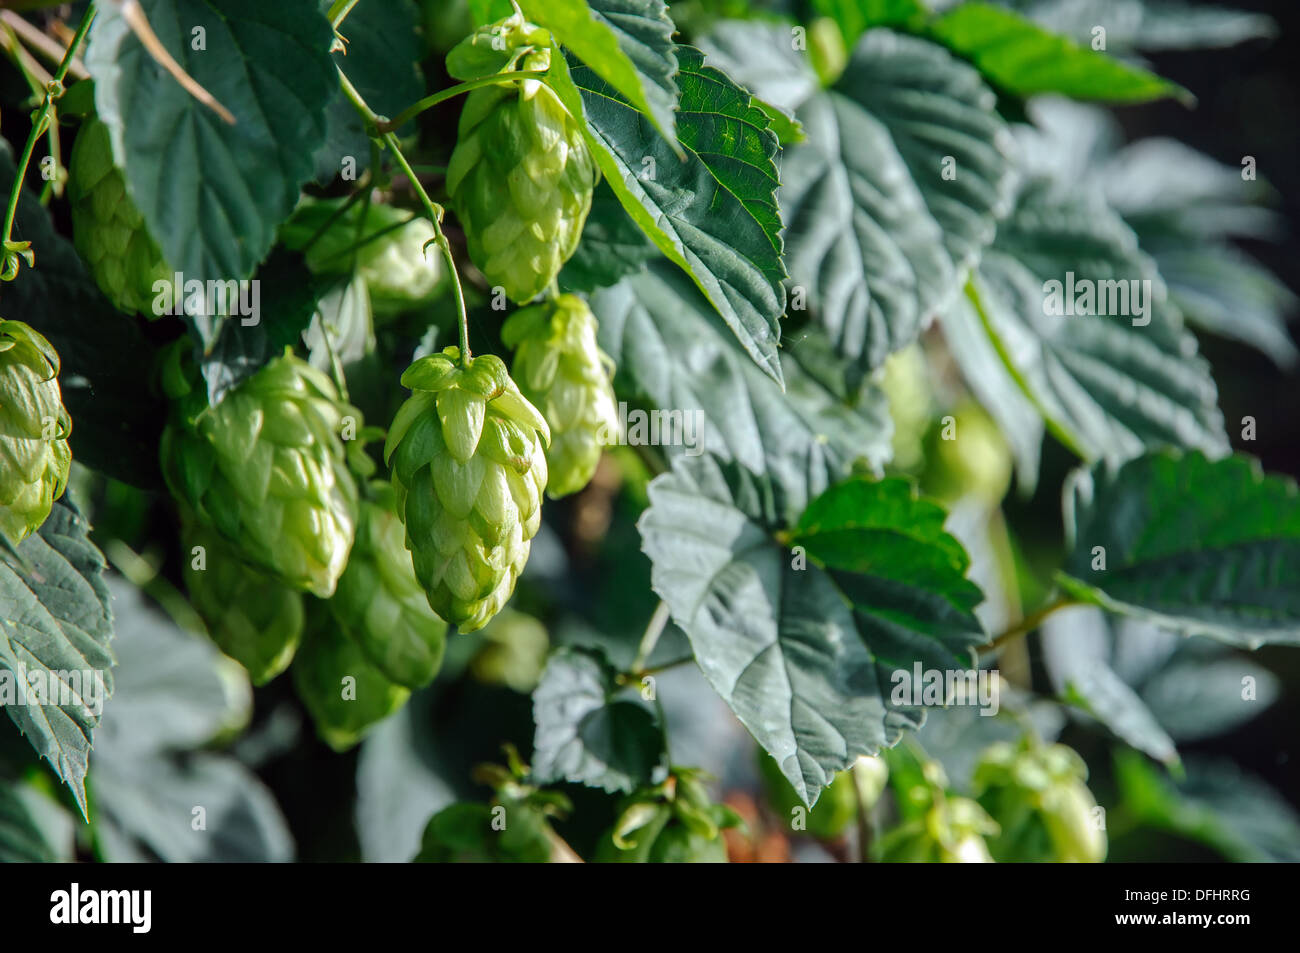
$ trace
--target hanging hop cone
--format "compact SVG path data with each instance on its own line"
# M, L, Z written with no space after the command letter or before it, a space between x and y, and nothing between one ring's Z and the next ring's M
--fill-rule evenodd
M1075 751L1061 744L1043 745L1027 739L1016 745L1004 742L991 745L982 755L971 781L979 801L998 822L1003 833L990 843L996 860L1006 862L1102 862L1107 850L1106 836L1098 820L1096 802L1086 785L1087 766Z
M140 212L131 200L123 174L114 164L108 127L98 119L88 119L76 137L70 159L68 191L71 205L74 244L103 293L119 310L153 317L154 283L159 280L171 281L173 276L157 244L147 230Z
M45 338L23 322L0 319L0 532L15 546L40 527L50 513L54 500L64 492L72 459L67 439L72 422L63 405L57 377L60 368L58 354Z
M460 119L457 144L450 160L446 183L454 208L466 232L470 256L493 286L501 286L510 299L524 304L547 287L576 248L589 208L598 171L578 125L546 81L532 78L476 89L468 94ZM551 34L516 15L480 29L452 50L446 59L449 72L458 79L473 80L505 70L546 70L551 66Z
M192 604L207 625L209 635L220 650L244 666L254 684L263 685L288 668L301 639L304 623L303 597L243 561L218 534L195 524L192 517L186 519L182 536L185 560L183 576Z
M345 461L343 439L346 417L360 418L357 412L342 405L330 378L287 352L238 385L215 407L208 406L205 394L179 367L180 348L173 348L163 384L175 403L172 419L164 431L160 452L163 473L172 492L193 513L199 524L216 530L247 561L274 574L285 585L326 598L332 595L352 545L356 523L357 487Z
M330 607L341 628L359 646L370 662L391 681L409 688L420 688L432 681L442 661L447 624L432 611L414 571L411 554L405 547L404 527L396 513L396 496L390 485L378 482L370 485L374 499L361 502L356 541Z
M547 455L549 475L548 494L555 499L577 491L589 483L599 462L602 448L618 431L619 419L611 381L613 362L596 344L597 321L584 300L569 293L523 309L508 318L502 330L503 343L516 350L512 371L523 395L539 408L551 429L552 439Z
M475 631L493 617L508 600L529 554L530 541L540 527L541 501L548 477L544 449L551 436L544 417L521 394L498 357L490 354L471 359L465 368L459 364L459 349L451 346L440 354L416 360L402 376L402 384L415 392L399 410L390 429L385 450L416 574L435 612L464 631Z

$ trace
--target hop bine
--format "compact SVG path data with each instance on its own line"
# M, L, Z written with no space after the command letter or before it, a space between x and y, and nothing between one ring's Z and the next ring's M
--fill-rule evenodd
M460 118L457 144L449 163L446 184L454 208L466 232L470 256L493 286L499 286L517 303L528 302L548 286L575 250L590 207L597 171L578 124L544 79L505 79L501 83L469 92ZM457 79L472 80L506 71L545 71L551 67L551 34L516 15L476 31L447 55L448 72Z
M449 347L440 354L418 360L407 369L400 382L414 392L397 413L389 432L384 456L391 466L398 512L406 526L406 540L418 578L434 611L464 631L478 630L505 605L528 558L530 541L539 528L547 471L544 448L551 438L545 419L519 391L499 358L488 354L460 363L459 348Z
M345 567L356 529L357 487L346 463L341 433L346 409L329 378L289 353L277 358L232 390L216 407L208 406L206 397L180 366L181 348L171 350L163 385L175 402L173 416L163 434L160 453L163 474L173 494L192 512L197 523L218 533L247 561L274 574L284 585L328 599Z
M123 174L114 164L108 127L98 119L89 119L76 136L70 159L69 193L75 248L89 267L96 282L107 298L120 310L152 316L153 286L157 280L171 281L173 276L157 244L147 231L141 214L131 200Z
M72 422L62 403L57 377L60 367L58 354L43 336L22 322L0 319L0 532L15 546L41 526L65 488L72 459L67 440Z
M547 455L549 475L548 492L554 499L578 491L590 481L598 465L603 445L618 431L619 421L611 380L613 362L596 344L597 321L584 300L569 293L523 309L508 318L502 330L502 341L516 352L512 370L522 393L541 411L551 429L552 439Z

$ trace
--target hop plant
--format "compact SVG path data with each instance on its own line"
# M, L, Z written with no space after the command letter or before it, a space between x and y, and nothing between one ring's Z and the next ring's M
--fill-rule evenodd
M295 689L312 717L321 738L337 751L346 750L360 741L368 729L401 707L410 696L408 689L389 680L368 659L358 644L342 632L330 613L317 604L315 611L309 614L307 632L291 668Z
M620 816L600 842L595 859L599 862L664 863L726 863L728 858L722 830L743 824L738 815L728 807L711 802L697 772L689 769L677 769L661 784L636 791L622 802Z
M919 863L983 863L994 862L985 838L997 833L998 826L976 801L962 797L948 797L939 795L923 815L906 823L883 837L878 849L878 859L884 862Z
M1097 805L1086 784L1087 766L1075 751L1061 744L1043 745L1026 738L1018 744L996 743L984 751L972 778L977 799L998 822L1002 834L990 843L995 857L1003 862L1101 862L1108 850L1104 833L1095 816Z
M157 280L171 281L171 272L157 244L147 231L141 214L132 201L122 172L115 166L108 127L101 121L93 118L86 121L76 137L70 159L69 193L75 248L88 265L97 284L109 300L122 311L153 316L153 286Z
M470 256L493 286L500 286L513 301L526 303L547 287L575 250L590 207L597 171L578 124L544 80L529 78L481 88L469 93L460 118L458 140L449 163L446 184L454 208L466 232ZM452 76L464 80L478 79L506 70L546 71L551 66L551 34L516 15L478 30L447 54L447 67Z
M396 513L396 496L390 485L376 481L370 488L373 499L360 504L357 534L347 566L329 606L343 631L356 642L370 662L389 680L409 688L423 687L432 680L442 662L447 624L433 612L414 573L411 556L404 544L404 528Z
M555 499L582 489L592 478L600 459L602 446L620 426L611 381L613 362L596 344L597 322L586 302L576 295L564 294L552 300L521 309L508 319L502 329L503 342L517 351L512 370L522 393L543 412L553 436L547 455L549 475L548 494Z
M192 604L207 625L209 636L224 653L242 664L255 684L262 685L288 668L300 641L304 625L303 597L247 564L215 533L187 519L184 533L186 555L183 576Z
M67 483L72 456L67 441L72 422L63 405L57 377L60 367L58 354L43 336L22 322L0 319L0 532L15 546L42 525Z
M347 562L356 526L357 488L346 463L341 434L345 410L330 378L287 352L238 385L214 408L179 366L180 349L173 349L164 384L175 403L173 418L164 431L160 454L164 476L173 494L192 512L198 523L219 533L249 562L274 574L284 584L328 599Z
M440 354L416 360L400 379L414 393L399 410L390 429L385 450L416 574L435 612L464 631L480 629L508 601L529 554L530 542L540 525L542 495L548 479L544 448L551 436L544 417L523 397L497 356L485 355L460 363L460 349L451 346Z

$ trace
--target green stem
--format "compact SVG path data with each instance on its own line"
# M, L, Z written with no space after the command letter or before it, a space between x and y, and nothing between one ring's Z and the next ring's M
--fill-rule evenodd
M96 13L93 3L87 10L46 91L42 104L33 120L32 127L17 169L8 204L3 231L3 241L7 247L10 241L19 200L25 177L35 146L50 120L50 115L55 99L63 94L63 82L77 50L87 32Z
M502 84L521 79L540 78L548 75L546 70L525 70L507 72L464 82L423 98L392 119L379 121L375 124L381 133L393 132L404 125L422 112L458 95L483 87Z
M468 319L464 293L451 247L441 226L444 209L432 201L402 152L396 136L389 132L381 135L382 142L392 153L397 163L411 183L430 219L435 233L434 242L440 250L447 265L457 306L460 337L460 359L462 367L467 367L471 356L468 331ZM377 129L380 119L370 108L343 72L339 70L340 82L345 94L370 125Z
M638 648L637 654L631 666L631 671L635 676L644 672L644 668L670 618L670 611L667 603L661 600L658 604L644 632Z
M1014 640L1026 635L1041 625L1049 616L1062 609L1079 604L1076 600L1065 597L1061 597L1027 616L986 644L990 646L993 651L998 651Z
M327 14L332 26L337 31L338 29L357 3L359 0L335 0Z

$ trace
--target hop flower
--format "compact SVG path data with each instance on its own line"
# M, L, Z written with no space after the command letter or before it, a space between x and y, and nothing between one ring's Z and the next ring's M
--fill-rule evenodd
M530 78L477 89L468 94L460 119L457 145L451 156L446 183L455 210L466 232L470 255L492 285L502 287L511 299L523 304L544 290L575 250L590 207L597 171L579 126L550 87L542 80ZM476 79L507 69L548 70L552 60L550 33L515 15L472 34L447 56L448 70L458 79Z
M291 668L291 674L298 694L311 715L321 738L337 751L343 751L359 742L368 729L401 707L410 696L409 690L390 681L369 662L359 645L343 633L330 614L318 605L309 616L307 633Z
M404 546L404 528L395 511L396 497L390 485L377 482L370 487L375 500L361 502L357 534L353 549L330 606L342 630L357 643L369 661L388 679L411 689L429 684L440 667L445 645L446 623L433 612L415 575L411 555Z
M1002 835L992 842L993 855L1002 862L1075 862L1096 863L1104 859L1107 848L1105 835L1095 816L1097 805L1086 784L1087 766L1074 750L1059 744L1046 746L1025 739L1018 746L998 742L984 751L972 779L978 800L1001 825Z
M304 623L303 597L247 564L214 532L196 525L192 518L187 518L182 536L187 551L183 575L193 605L207 625L210 638L224 653L242 664L255 684L264 684L285 670L292 660L302 635Z
M64 492L72 459L67 439L72 424L62 402L57 376L60 368L58 355L45 338L23 322L0 319L0 532L14 545L39 528L51 511L53 501Z
M212 528L234 546L245 560L273 573L285 585L329 598L346 564L355 533L357 488L346 464L341 432L345 410L329 377L286 352L232 390L216 407L209 407L201 390L193 387L173 360L164 383L176 403L173 419L164 431L160 454L164 475L173 494L192 511L198 524Z
M521 309L509 318L502 329L502 342L516 350L513 371L522 393L541 410L551 429L552 441L547 453L549 475L548 492L554 499L578 491L590 481L598 465L603 444L620 427L611 380L613 362L596 344L596 319L583 299L566 293L551 301Z
M985 838L997 833L998 826L976 801L962 797L948 797L940 794L935 797L925 814L892 831L883 838L877 850L879 859L884 862L915 863L992 863L993 859Z
M726 863L728 858L723 829L742 826L742 819L727 806L711 802L696 772L686 769L677 769L665 781L655 786L638 789L620 803L620 816L598 845L595 859L599 862L666 863Z
M392 469L398 512L406 526L406 545L412 552L415 571L435 612L464 631L477 630L498 612L511 595L528 556L531 540L540 526L540 505L547 478L544 447L551 437L543 416L522 396L499 358L487 354L459 364L459 348L449 347L440 354L418 360L402 375L402 384L415 392L398 411L389 432L384 454Z
M70 178L68 186L75 248L87 264L97 284L109 300L122 311L153 316L154 283L159 280L171 281L172 275L159 247L147 230L140 212L131 200L123 174L114 164L108 127L98 119L89 119L76 136L70 159Z

